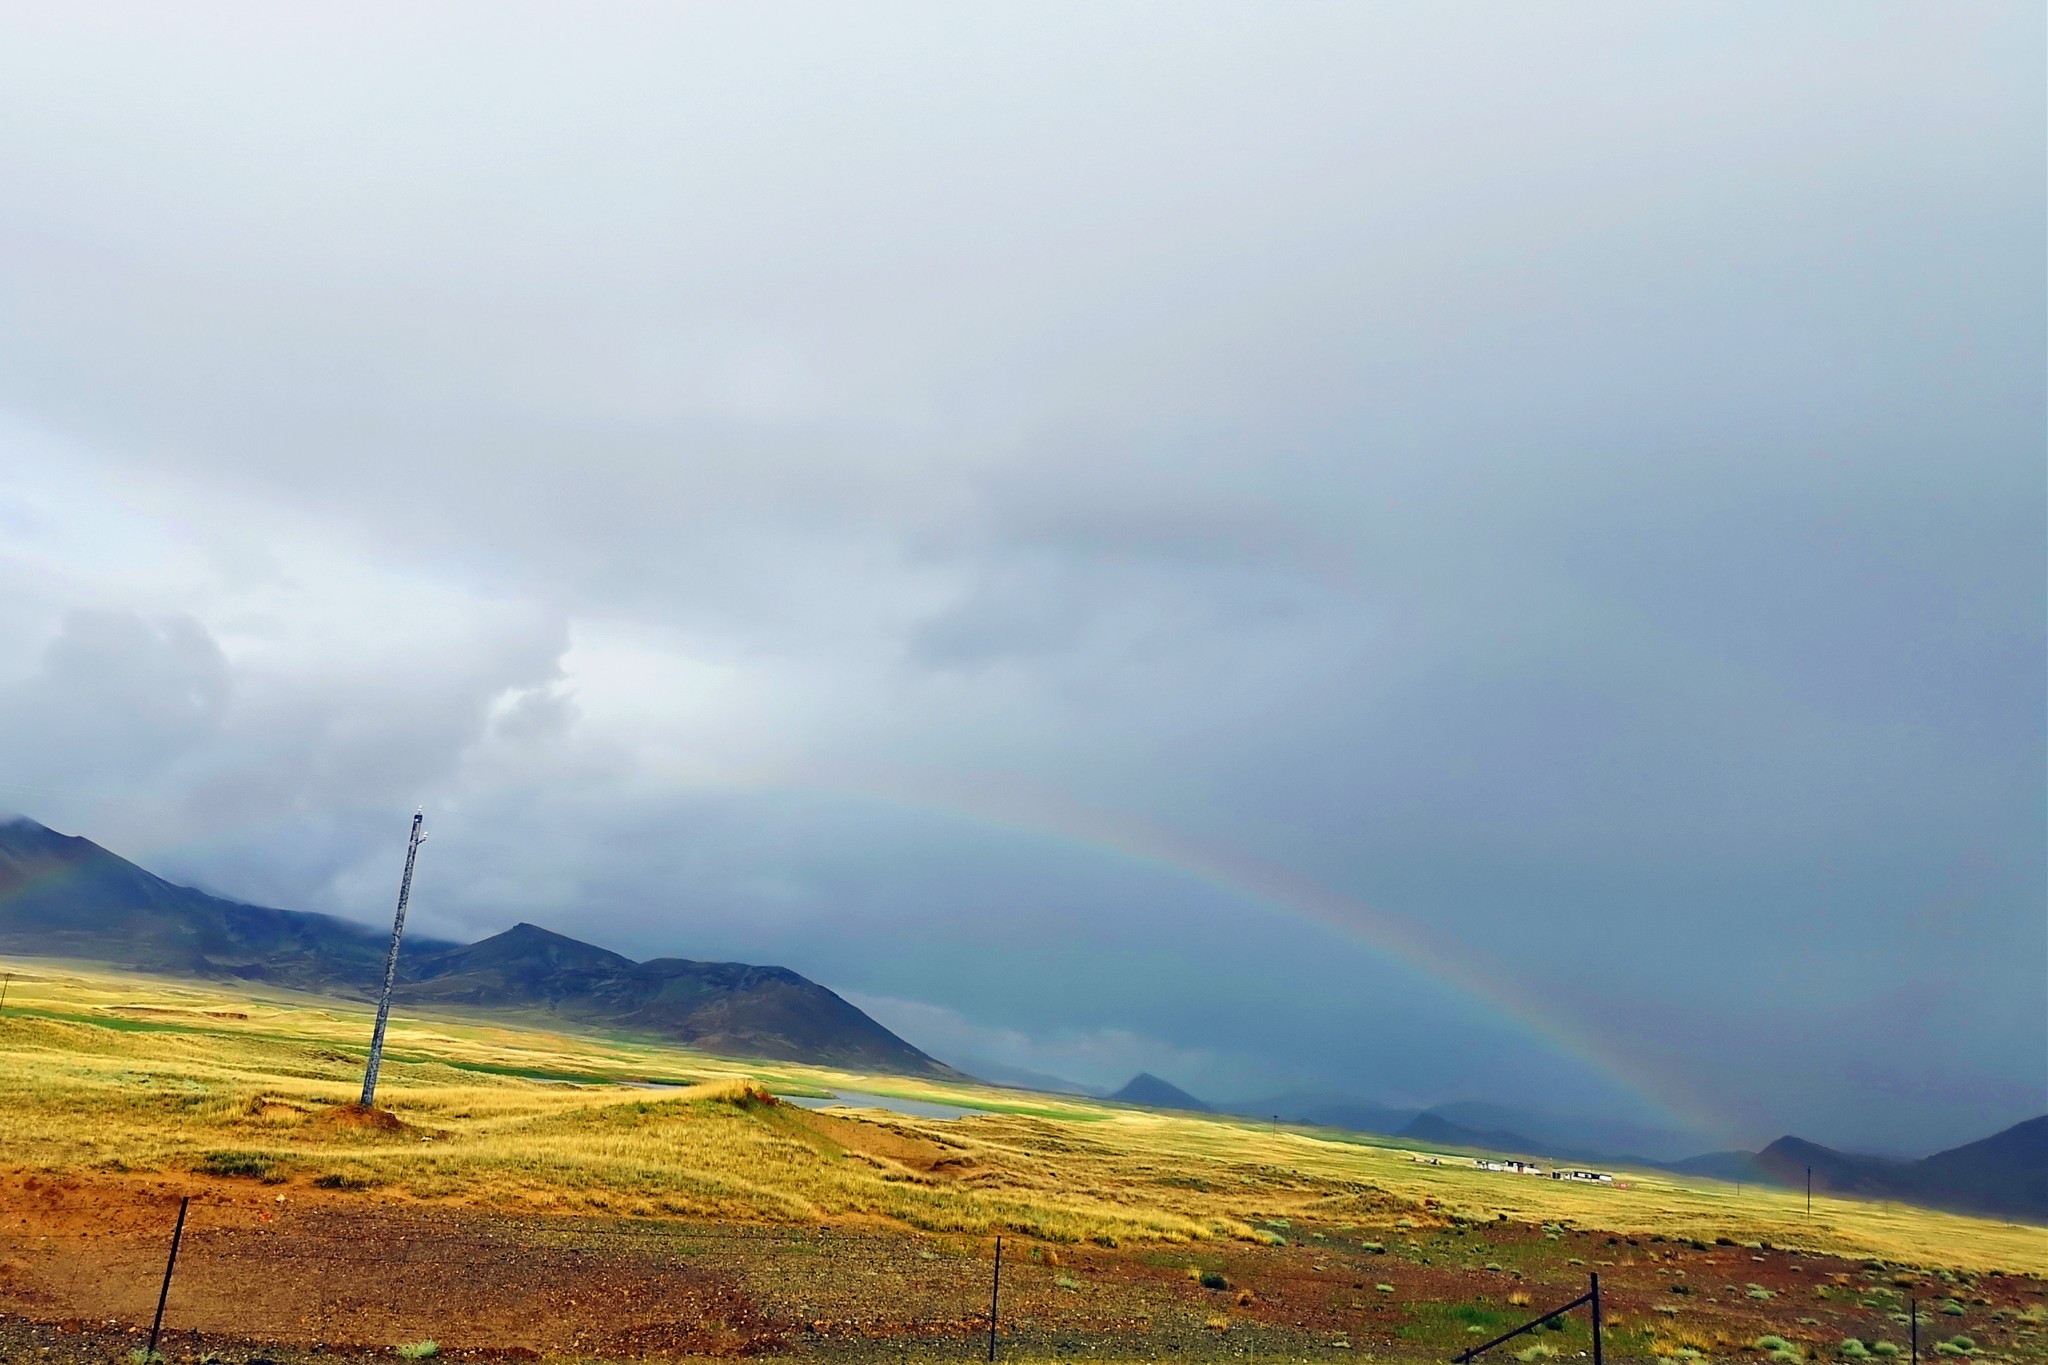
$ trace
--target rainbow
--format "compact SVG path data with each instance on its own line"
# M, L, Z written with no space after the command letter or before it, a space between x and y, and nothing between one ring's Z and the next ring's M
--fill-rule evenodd
M1555 1006L1532 995L1519 975L1476 948L1431 933L1413 920L1373 906L1290 869L1126 815L1083 807L1062 795L1011 782L966 787L954 780L921 775L915 779L866 775L857 780L816 778L785 784L787 789L873 802L965 820L1028 837L1047 839L1183 876L1264 907L1331 928L1364 945L1394 965L1498 1013L1517 1029L1584 1065L1645 1104L1665 1123L1705 1134L1726 1134L1727 1118L1717 1108L1597 1032L1564 1018Z

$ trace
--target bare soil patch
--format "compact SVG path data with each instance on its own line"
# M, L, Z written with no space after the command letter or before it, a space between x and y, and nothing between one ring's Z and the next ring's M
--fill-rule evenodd
M619 1359L697 1355L799 1354L851 1360L956 1359L978 1352L986 1329L992 1242L854 1221L826 1227L511 1215L289 1183L0 1173L0 1357L57 1365L114 1359L147 1330L179 1195L194 1197L165 1323L172 1358L268 1359L282 1365L379 1355L401 1343L433 1338L449 1357ZM1578 1294L1597 1270L1611 1327L1606 1353L1616 1361L1651 1359L1657 1340L1693 1342L1710 1358L1734 1359L1765 1332L1796 1341L1819 1363L1845 1338L1904 1340L1892 1314L1908 1297L1962 1308L1922 1329L1922 1345L1965 1331L1989 1354L2012 1361L2048 1359L2026 1312L2048 1305L2042 1280L2018 1275L1956 1277L1767 1248L1685 1242L1513 1224L1286 1228L1288 1242L1057 1246L1005 1237L1001 1348L1011 1358L1221 1359L1254 1356L1435 1360ZM807 1114L821 1138L929 1173L948 1160L946 1145L859 1121ZM1570 1358L1589 1345L1581 1317L1565 1331L1536 1338Z

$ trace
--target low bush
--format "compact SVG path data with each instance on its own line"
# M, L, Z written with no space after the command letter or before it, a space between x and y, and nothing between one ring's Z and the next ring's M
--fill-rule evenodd
M266 1183L280 1183L284 1177L276 1169L272 1161L260 1154L236 1151L216 1151L203 1154L195 1169L198 1173L217 1177L257 1179Z

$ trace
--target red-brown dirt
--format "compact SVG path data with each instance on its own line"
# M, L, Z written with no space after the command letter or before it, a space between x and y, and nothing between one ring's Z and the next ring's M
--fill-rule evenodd
M854 1357L959 1356L986 1330L992 1243L869 1224L814 1228L516 1216L257 1180L0 1174L0 1359L104 1360L135 1343L153 1311L179 1195L194 1198L166 1315L166 1345L174 1356L229 1350L276 1360L387 1353L395 1344L433 1338L447 1355L607 1358L792 1352ZM1611 1359L1647 1356L1652 1322L1727 1356L1767 1331L1804 1343L1819 1357L1844 1338L1904 1340L1887 1294L1962 1306L1923 1330L1923 1344L1961 1331L2010 1359L2048 1358L2020 1311L2044 1305L2042 1281L2017 1275L1948 1278L1784 1251L1506 1225L1284 1231L1293 1244L1052 1248L1006 1237L1002 1304L1004 1349L1014 1354L1100 1353L1126 1357L1352 1353L1396 1359L1439 1359L1583 1291L1590 1271L1601 1273ZM935 1144L872 1155L937 1172L949 1157ZM1538 1338L1570 1355L1589 1344L1583 1325Z

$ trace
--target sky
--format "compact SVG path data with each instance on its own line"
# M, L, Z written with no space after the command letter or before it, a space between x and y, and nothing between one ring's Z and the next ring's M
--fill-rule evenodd
M118 6L68 1L0 18L0 803L221 895L386 921L412 809L428 812L411 932L474 939L526 919L636 955L779 962L821 980L945 1060L1112 1087L1143 1068L1218 1101L1307 1092L1417 1105L1465 1098L1628 1120L1722 1147L1779 1135L1917 1155L2048 1110L2048 424L2046 20L2033 3L693 5Z

